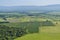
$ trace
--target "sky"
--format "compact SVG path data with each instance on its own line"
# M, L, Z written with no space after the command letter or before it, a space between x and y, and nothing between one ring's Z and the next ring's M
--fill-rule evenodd
M42 6L55 4L60 4L60 0L0 0L0 6Z

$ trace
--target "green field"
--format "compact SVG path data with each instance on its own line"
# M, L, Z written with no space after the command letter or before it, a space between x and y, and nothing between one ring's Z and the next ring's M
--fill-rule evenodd
M60 25L60 21L56 26L46 26L38 28L40 29L39 33L28 34L24 36L16 38L15 40L60 40L60 27L59 23Z
M31 15L30 16L25 14L22 14L21 15L19 13L16 15L16 13L15 14L13 13L13 15L12 15L10 13L5 15L2 15L0 14L1 16L0 16L0 40L60 40L60 19L59 18L60 18L60 16L57 17L57 15L51 15L51 14L40 14L39 13L36 15L35 13L32 17ZM22 16L22 15L24 15ZM3 16L5 16L3 17ZM7 15L8 15L8 16ZM38 15L38 16L37 16ZM6 34L7 33L7 34Z

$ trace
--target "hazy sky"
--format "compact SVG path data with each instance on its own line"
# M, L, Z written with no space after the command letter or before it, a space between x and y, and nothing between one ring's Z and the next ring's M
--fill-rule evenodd
M60 4L60 0L0 0L0 6L32 6L30 5L35 6L41 6L54 4Z

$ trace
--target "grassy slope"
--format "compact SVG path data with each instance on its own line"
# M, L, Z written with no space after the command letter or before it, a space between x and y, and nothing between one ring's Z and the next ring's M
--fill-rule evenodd
M51 27L53 26L49 27L46 27L48 26L42 27L40 28L40 32L39 33L29 34L26 35L18 38L14 40L60 40L60 29L59 25L60 27L60 22L57 22L59 23L55 25L57 26Z
M42 33L38 34L39 33L35 34L29 34L19 38L15 39L16 40L60 40L60 34L59 33L53 34L55 33L50 34L52 33Z

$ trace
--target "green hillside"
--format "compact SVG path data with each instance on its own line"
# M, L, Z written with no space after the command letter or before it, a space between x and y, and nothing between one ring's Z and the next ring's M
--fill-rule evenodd
M57 24L54 26L43 26L39 28L39 33L28 34L21 37L16 38L15 40L60 40L60 21L55 21L59 24ZM54 20L53 22L55 23Z
M45 33L39 33L41 34L38 33L36 34L28 34L19 38L15 39L16 40L60 40L60 34L59 33L55 34Z
M23 16L18 13L17 16L15 12L15 15L13 12L13 15L8 14L6 15L0 15L0 40L60 40L60 18L59 20L60 16L56 15L44 14L40 13L42 14L38 13L39 15L40 16L36 15L37 13L33 15L32 14L28 15L24 14L22 14L26 16ZM58 17L57 18L57 16L58 16Z

